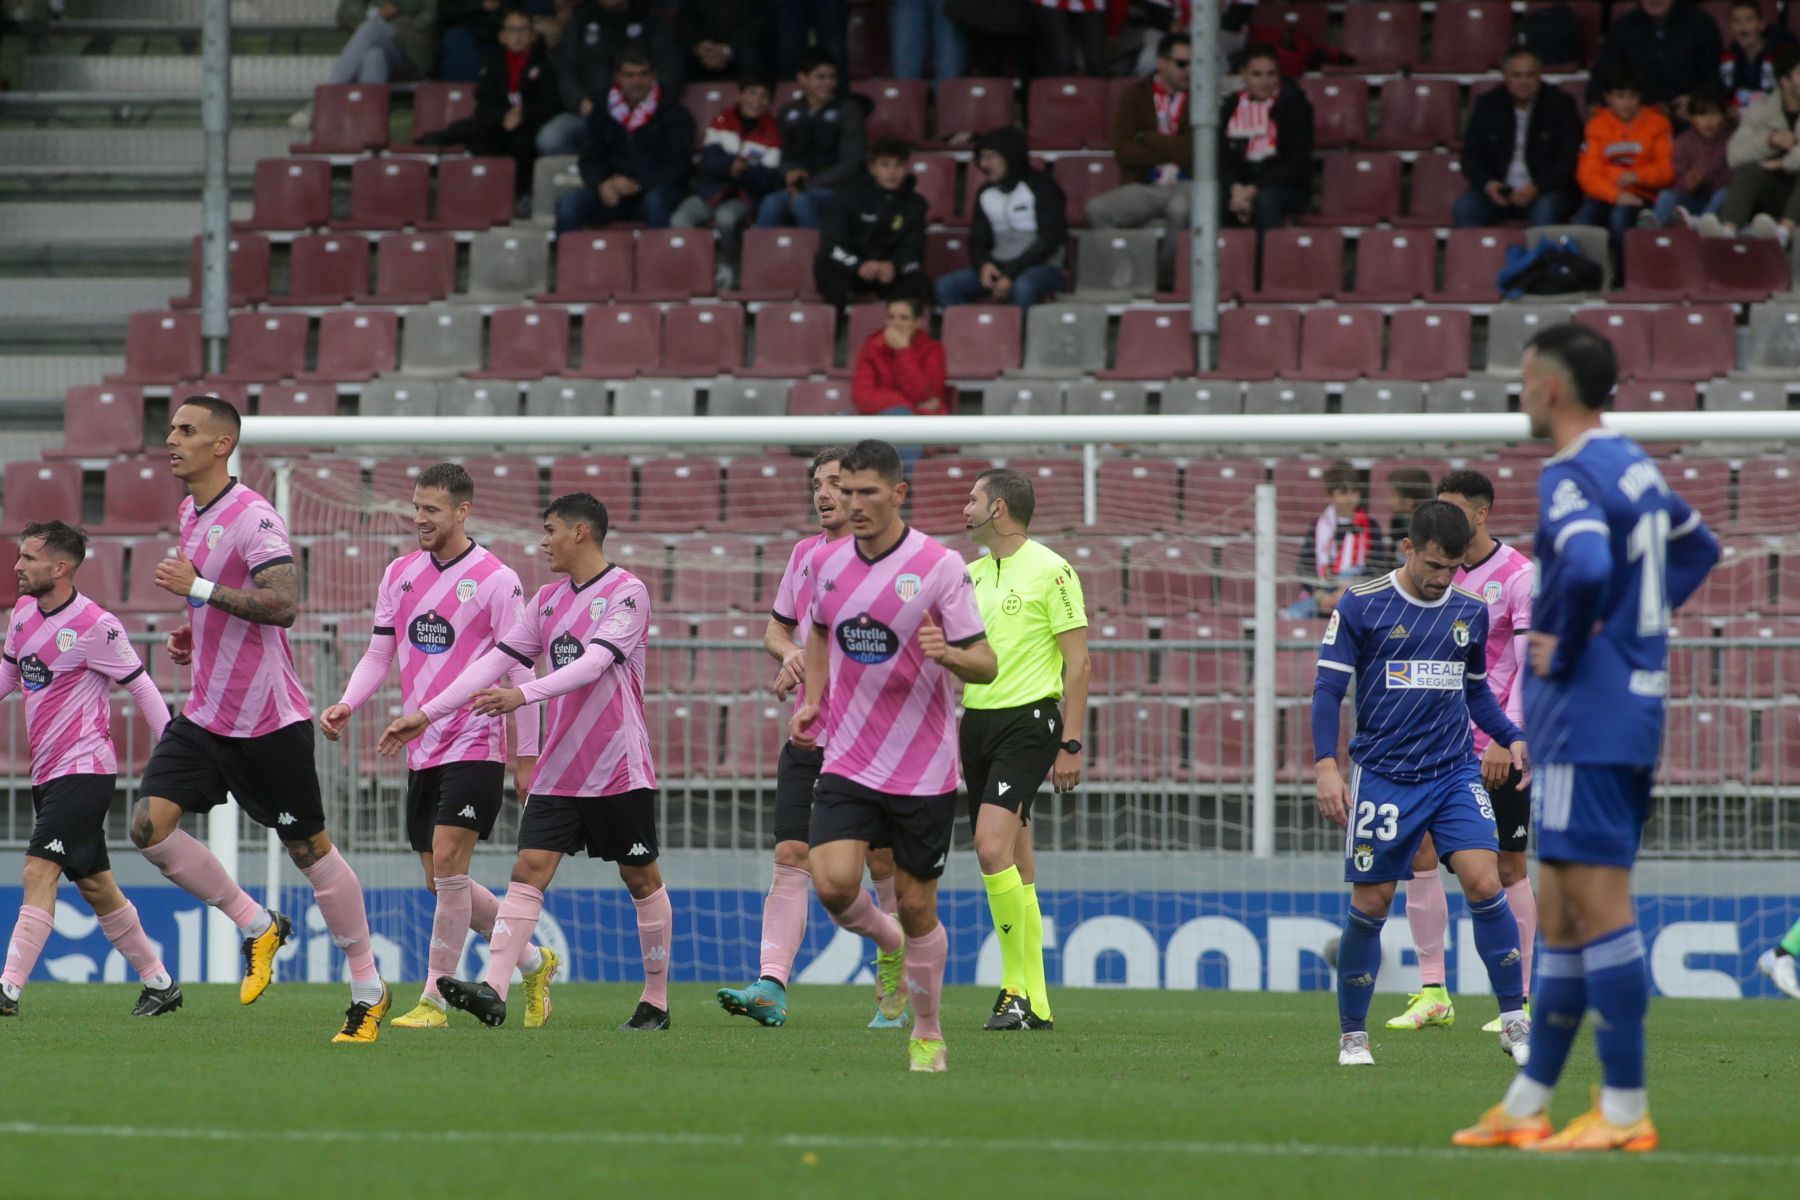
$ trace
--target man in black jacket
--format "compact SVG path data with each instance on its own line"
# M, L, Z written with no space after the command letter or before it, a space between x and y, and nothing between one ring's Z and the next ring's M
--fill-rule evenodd
M918 193L907 165L912 149L903 139L883 138L872 145L868 170L835 192L826 206L819 252L814 264L815 284L822 296L833 304L846 305L862 294L886 300L899 291L910 295L920 289L928 205Z
M594 107L603 102L612 84L619 55L631 45L647 51L662 81L679 78L678 61L672 34L664 14L655 10L653 0L585 0L565 21L553 57L562 110L545 125L538 137L538 153L545 156L581 153L588 119Z
M585 149L579 162L584 187L563 192L556 201L557 232L605 226L617 221L642 220L652 228L664 228L683 196L691 168L696 133L692 116L680 102L663 94L648 56L634 47L621 54L613 88L590 115Z
M475 155L511 157L515 163L515 194L527 198L532 191L537 134L556 111L559 102L548 50L536 35L529 16L515 8L505 15L499 35L499 46L487 52L476 86L476 107L470 132L463 139Z
M773 69L774 5L770 0L681 0L674 6L673 29L681 54L683 78L673 91L694 81L731 80L743 73L764 73Z
M802 228L819 228L832 191L863 173L865 133L862 100L854 95L838 96L839 68L834 61L822 53L810 51L801 56L797 79L801 89L800 97L781 108L776 119L781 132L785 187L763 197L756 218L757 227L770 228L792 223Z
M1696 90L1716 86L1723 49L1715 20L1696 4L1665 0L1642 0L1637 7L1616 15L1589 76L1588 104L1601 104L1603 83L1618 65L1630 66L1640 81L1644 105L1665 105L1672 120L1685 122L1687 97Z
M1061 264L1067 236L1066 197L1049 172L1031 169L1024 134L1010 125L989 132L977 140L975 166L989 180L978 193L969 236L971 266L940 277L936 288L939 307L971 303L990 296L1026 309L1069 285Z
M1520 46L1510 51L1503 62L1504 85L1483 94L1472 104L1460 156L1461 168L1471 187L1455 203L1453 219L1457 227L1487 226L1523 216L1532 226L1565 223L1579 198L1574 179L1584 133L1583 122L1573 99L1560 89L1543 86L1539 59L1532 50Z
M1309 207L1313 165L1313 109L1301 87L1280 77L1278 53L1269 45L1251 44L1242 52L1239 72L1245 88L1222 101L1220 171L1226 222L1251 226L1259 230L1277 228Z

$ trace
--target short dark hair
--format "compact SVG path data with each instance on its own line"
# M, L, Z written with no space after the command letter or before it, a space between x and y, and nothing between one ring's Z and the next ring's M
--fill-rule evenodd
M1642 88L1638 73L1628 63L1615 63L1602 79L1602 94L1622 92L1641 94Z
M1609 406L1618 380L1618 361L1616 351L1610 340L1596 330L1569 321L1541 330L1528 341L1526 348L1554 362L1568 375L1582 404L1591 410L1602 410Z
M820 449L812 458L808 474L809 481L818 472L819 468L830 462L837 462L841 465L848 452L843 445L830 445Z
M822 66L829 66L836 70L841 69L833 56L818 49L809 49L802 52L797 61L796 75L809 75Z
M1262 42L1252 42L1243 47L1235 58L1236 68L1240 70L1253 60L1265 59L1275 63L1279 72L1280 56L1278 50L1273 45Z
M46 550L71 562L72 570L79 567L85 560L87 552L87 536L84 530L59 520L31 522L23 528L20 539L24 541L36 538L42 539Z
M1435 496L1456 495L1491 507L1496 496L1491 479L1480 471L1470 468L1451 470L1436 484Z
M1441 548L1447 556L1460 560L1466 550L1471 534L1470 524L1464 512L1455 505L1439 500L1426 500L1413 510L1408 536L1416 552L1428 545L1435 545Z
M1389 487L1404 500L1416 503L1432 499L1432 485L1429 473L1421 467L1400 467L1391 472L1388 478Z
M870 471L875 473L888 483L896 484L904 480L904 467L898 451L893 445L878 439L864 439L854 444L844 455L840 461L840 470L845 473Z
M738 77L737 84L740 92L748 88L759 87L769 91L772 98L777 86L774 76L764 71L746 71Z
M648 68L655 74L656 69L655 64L646 50L636 43L630 43L622 50L615 60L615 73L627 66L640 66Z
M1361 492L1361 482L1356 468L1348 461L1338 460L1327 467L1323 476L1324 490L1331 491L1354 488Z
M1028 528L1035 511L1035 491L1030 479L1024 472L1013 468L990 468L977 474L977 483L985 483L988 498L1005 502L1009 513L1023 527Z
M889 305L897 303L906 305L911 311L915 319L923 319L928 308L928 304L925 298L918 290L908 289L896 289L893 294L888 297L885 303Z
M1689 94L1688 110L1689 116L1702 115L1710 113L1724 115L1728 112L1726 100L1715 88L1703 88Z
M423 470L415 480L415 487L441 489L449 492L454 503L459 504L472 502L475 491L474 482L464 467L457 463L441 462Z
M1529 57L1541 64L1541 59L1536 50L1526 44L1515 44L1503 55L1502 68L1521 57Z
M904 162L909 160L913 152L913 146L904 139L890 136L875 139L871 142L868 153L868 161L873 162L884 158L895 159Z
M1191 46L1191 38L1187 32L1170 32L1162 35L1158 42L1156 49L1156 55L1161 58L1172 58L1175 48L1183 46Z
M1729 11L1734 11L1740 9L1749 9L1757 12L1760 20L1762 16L1762 7L1761 0L1733 0L1729 6Z
M1775 51L1771 60L1772 71L1777 79L1784 78L1793 73L1796 68L1800 68L1800 46L1784 45Z
M187 406L196 406L221 419L235 437L241 433L241 415L238 409L229 401L219 396L207 394L187 397L176 407Z
M608 516L605 505L590 493L581 492L564 495L553 500L545 510L544 515L545 519L556 517L569 524L587 524L597 542L603 542L608 531Z

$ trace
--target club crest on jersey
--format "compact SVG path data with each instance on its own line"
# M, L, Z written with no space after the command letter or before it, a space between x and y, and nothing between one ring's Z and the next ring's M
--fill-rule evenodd
M920 593L922 582L919 575L911 573L905 573L897 576L894 585L894 591L898 598L904 602L910 602Z
M73 628L63 628L56 634L55 643L60 651L66 652L74 648L79 636Z
M1015 593L1007 596L1002 603L1001 609L1004 614L1009 616L1016 615L1022 610L1023 603L1020 597Z
M410 622L408 634L410 642L421 653L435 655L448 652L454 645L454 630L450 623L434 611L429 611Z
M894 631L865 613L852 620L839 623L835 635L844 654L853 661L863 665L879 664L893 658L898 651L899 640Z
M478 589L478 583L472 579L463 579L456 585L455 594L460 602L466 603L474 598Z
M1359 844L1354 847L1353 860L1355 867L1358 871L1365 872L1372 870L1374 863L1374 855L1372 846L1365 844Z
M1483 593L1484 599L1490 604L1499 602L1503 595L1503 584L1497 580L1489 580L1484 584Z
M1455 620L1452 626L1452 636L1456 645L1460 647L1466 647L1470 640L1470 632L1467 623L1461 620Z
M34 692L49 686L53 678L53 674L45 663L34 654L28 654L19 660L18 665L22 685L25 690Z
M606 597L598 597L591 601L588 609L590 621L597 621L606 611L608 603Z
M223 536L225 531L223 526L215 524L208 529L205 538L205 544L209 550L216 549Z

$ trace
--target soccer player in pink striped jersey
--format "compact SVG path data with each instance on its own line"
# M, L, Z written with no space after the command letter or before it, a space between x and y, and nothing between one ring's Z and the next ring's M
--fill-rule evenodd
M671 906L658 867L655 779L642 702L651 602L643 582L605 557L606 509L593 495L578 493L559 497L546 509L542 544L552 570L567 577L539 590L525 614L496 645L421 708L390 723L379 744L386 755L469 706L478 717L498 716L548 699L541 753L520 825L518 856L493 930L492 951L485 981L436 980L447 1005L470 1013L491 1027L504 1023L509 982L544 908L544 894L564 856L581 851L614 862L634 901L646 984L627 1030L664 1030L670 1023L667 986L672 930ZM518 664L528 667L542 656L551 671L518 687L492 686Z
M391 562L379 586L370 644L350 677L341 700L320 714L320 729L329 740L339 740L353 711L371 699L395 658L399 657L404 711L416 711L495 644L524 614L523 588L515 572L468 536L466 522L474 500L474 481L459 463L439 463L418 473L412 501L419 549ZM477 841L488 839L502 804L507 756L504 721L463 711L428 729L408 750L408 831L412 848L421 856L428 888L436 897L424 992L416 1008L390 1022L398 1028L442 1028L448 1013L435 983L438 977L457 974L468 930L491 938L501 900L468 874ZM527 993L526 1028L542 1027L550 1013L549 986L559 963L554 951L528 943L520 962ZM518 796L526 797L537 753L539 709L529 704L516 712L514 776ZM533 679L529 668L515 664L508 681L519 687Z
M255 821L275 831L297 868L307 877L333 941L345 952L351 975L351 1003L334 1043L373 1043L392 998L377 969L361 883L327 835L314 757L312 717L285 632L296 619L301 579L284 521L268 501L228 473L230 460L242 427L237 409L219 397L203 396L184 401L172 414L167 444L172 472L189 490L181 504L179 547L155 567L155 583L186 603L191 622L171 633L166 644L173 662L192 666L193 690L151 754L130 823L131 840L166 877L230 918L242 932L245 967L239 1002L248 1005L272 982L275 954L292 933L289 918L254 902L231 878L206 845L179 828L183 814L209 811L232 796Z
M817 894L838 925L869 938L887 955L906 947L904 970L916 1017L908 1054L913 1071L942 1072L948 1063L938 1012L948 941L937 916L937 883L947 861L960 785L954 680L990 684L998 674L967 571L957 553L901 521L907 490L899 451L884 441L863 440L840 463L839 494L848 511L852 537L820 547L813 554L812 628L805 650L806 698L790 720L790 738L802 748L813 746L822 713L825 750L810 823L810 868ZM881 914L860 886L864 858L872 842L893 848L900 919Z
M154 1016L181 1008L183 996L142 927L137 911L120 890L111 871L105 840L105 822L117 785L117 760L110 730L109 692L112 684L126 687L155 741L169 721L168 709L116 617L75 589L73 576L86 557L86 535L59 520L26 525L15 566L20 596L13 610L0 661L0 698L19 687L24 693L27 736L31 750L35 825L25 852L23 901L0 974L0 1017L18 1015L20 995L52 930L58 874L66 875L95 913L110 942L139 973L144 986L131 1015Z
M1514 724L1523 727L1524 640L1531 627L1531 596L1536 572L1528 555L1492 537L1488 527L1495 496L1492 481L1477 470L1459 469L1447 473L1436 485L1436 497L1462 508L1473 532L1454 583L1482 597L1488 607L1487 676L1489 686ZM1509 754L1473 725L1474 750L1480 758L1483 781L1491 800L1497 827L1499 878L1519 928L1522 973L1528 995L1538 914L1526 859L1531 812L1528 782L1512 765ZM1387 1022L1388 1029L1416 1029L1454 1023L1454 1010L1447 987L1445 954L1448 908L1438 856L1428 834L1412 864L1413 878L1406 883L1406 913L1420 967L1421 992L1411 997L1408 1010ZM1484 1032L1500 1032L1498 1019L1484 1028Z

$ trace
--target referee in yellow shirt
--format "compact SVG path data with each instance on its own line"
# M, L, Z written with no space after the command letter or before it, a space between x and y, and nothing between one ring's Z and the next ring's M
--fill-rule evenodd
M1028 823L1035 795L1048 774L1059 793L1080 784L1089 674L1084 598L1077 575L1064 558L1028 536L1036 501L1030 478L1015 469L990 469L978 475L963 511L971 538L989 552L968 566L982 617L1000 669L992 684L965 686L959 750L968 793L974 841L1002 953L1003 986L984 1029L1051 1029L1053 1020L1044 971L1041 915L1035 887L1035 866Z

